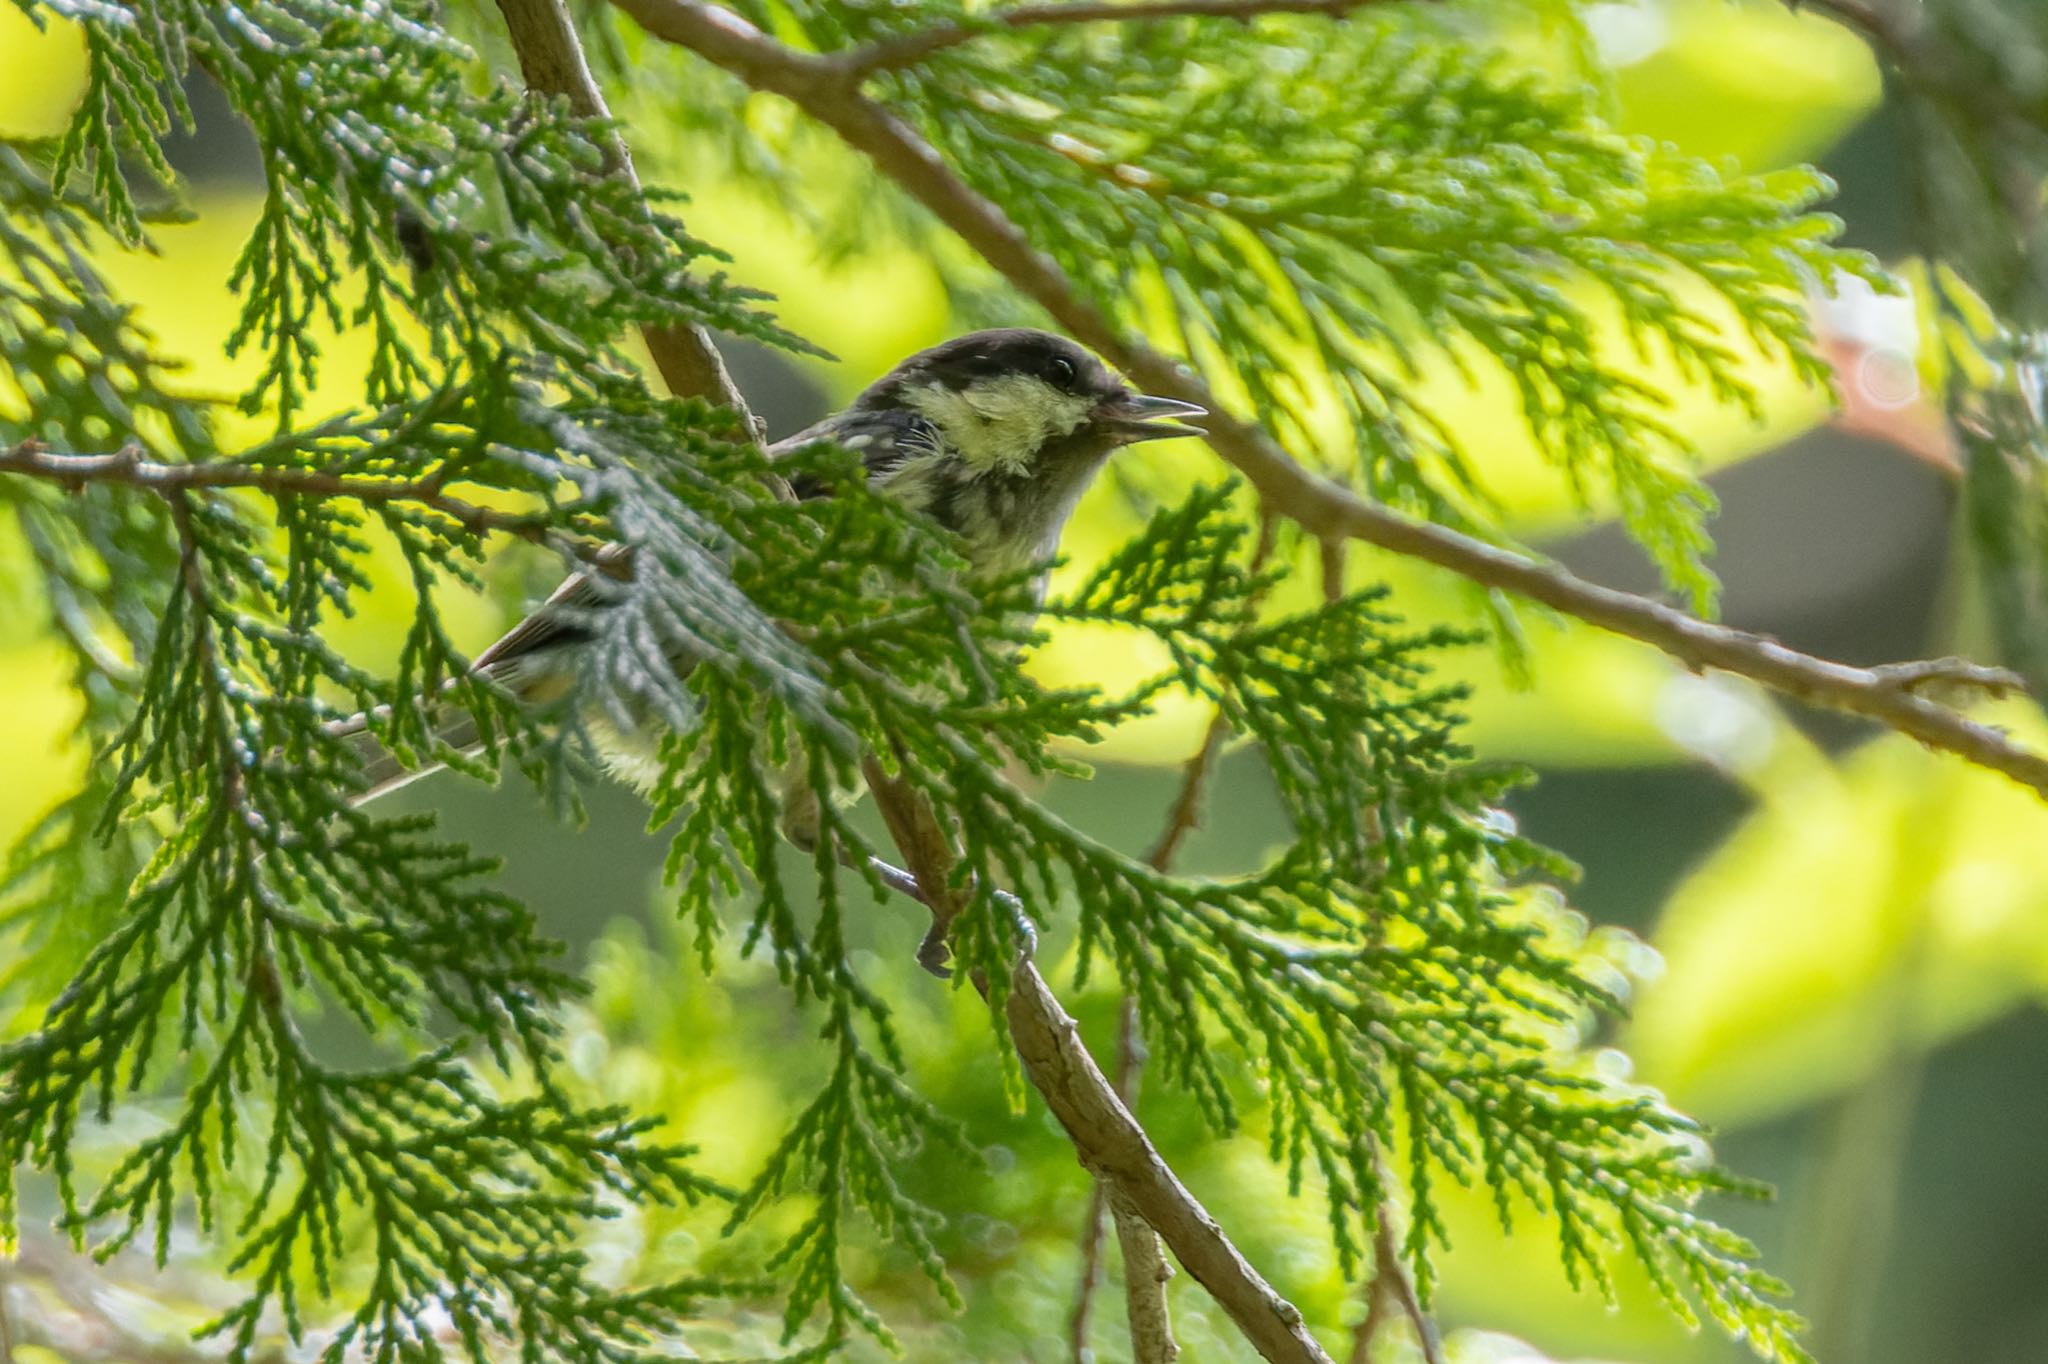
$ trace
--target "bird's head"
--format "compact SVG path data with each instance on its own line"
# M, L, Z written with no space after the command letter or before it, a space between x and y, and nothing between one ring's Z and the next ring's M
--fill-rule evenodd
M910 357L865 392L856 406L897 408L915 413L934 428L946 449L977 473L1028 477L1052 474L1057 466L1080 464L1091 469L1115 448L1142 441L1201 433L1185 421L1204 415L1203 407L1138 393L1089 352L1068 339L1041 331L1021 328L981 331L960 337Z

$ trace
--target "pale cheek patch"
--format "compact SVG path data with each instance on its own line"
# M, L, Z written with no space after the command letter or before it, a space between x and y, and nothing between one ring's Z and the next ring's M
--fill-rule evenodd
M947 443L975 468L1022 472L1048 441L1071 434L1086 418L1091 405L1089 398L1065 394L1034 378L1014 375L978 382L960 391L936 388L908 395L911 405L943 433Z

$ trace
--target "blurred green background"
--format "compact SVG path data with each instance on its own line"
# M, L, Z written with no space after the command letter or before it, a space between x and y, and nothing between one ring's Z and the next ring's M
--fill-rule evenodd
M1472 737L1483 756L1529 761L1543 777L1511 805L1524 829L1584 865L1573 899L1593 922L1631 928L1647 942L1633 1022L1596 1044L1713 1128L1720 1158L1782 1190L1775 1207L1724 1209L1793 1283L1828 1364L2039 1364L2048 1349L2048 1054L2048 808L2004 781L1826 716L1788 711L1745 683L1690 676L1648 649L1533 615L1534 688L1514 691L1484 648L1445 662L1475 684ZM1823 398L1757 362L1768 420L1756 425L1660 371L1724 501L1716 528L1728 621L1852 663L1971 650L1982 643L1948 553L1954 489L1917 383L1910 300L1819 304L1851 398L1849 420L1829 422ZM808 1030L763 967L725 952L712 979L695 966L658 878L664 844L629 796L595 790L587 829L564 828L518 783L491 790L444 775L399 797L490 854L596 985L570 1032L571 1069L593 1093L666 1113L714 1175L743 1182L818 1076ZM911 966L920 923L891 903L865 922L865 968L904 1015L914 1081L965 1122L987 1164L930 1156L913 1172L922 1194L949 1215L942 1242L969 1303L952 1316L908 1264L877 1250L861 1273L914 1359L1064 1360L1087 1182L1042 1111L1013 1112L978 1009ZM1900 135L1866 48L1834 26L1760 1L1651 0L1588 12L1621 126L1757 170L1812 158L1838 177L1850 241L1906 269ZM691 229L735 253L734 274L779 296L784 320L841 358L808 366L738 350L734 368L776 435L797 428L951 325L935 272L901 249L840 260L743 185L691 176ZM1503 1240L1479 1196L1461 1203L1438 1310L1465 1360L1601 1359L1656 1364L1741 1358L1741 1346L1679 1328L1633 1284L1613 1309L1563 1283L1540 1224ZM199 391L235 393L252 369L220 354L234 311L224 283L252 212L249 145L198 89L201 131L172 147L200 215L108 268ZM1322 1325L1352 1321L1361 1308L1334 1269L1312 1200L1288 1200L1257 1133L1219 1142L1175 1095L1151 1091L1140 1110L1168 1156L1266 1271ZM1519 514L1521 530L1588 577L1650 591L1654 577L1618 531L1574 512L1503 396L1447 370L1426 380ZM86 759L66 738L74 707L28 610L0 617L0 845L53 801ZM1148 845L1207 716L1171 705L1089 753L1096 775L1044 793L1061 814L1123 847ZM84 73L73 34L38 35L12 9L0 11L0 133L57 132ZM1280 835L1280 819L1256 763L1227 759L1186 870L1225 872L1252 865ZM620 1266L738 1256L762 1234L721 1245L714 1218L677 1213L608 1228L594 1248ZM1048 679L1114 682L1152 671L1127 639L1079 632L1054 638L1033 661ZM169 1342L180 1302L211 1297L203 1272L161 1278L123 1259L118 1315ZM1465 618L1457 586L1408 563L1361 557L1354 573L1393 581L1408 615ZM523 564L453 622L471 648L485 644L543 581L546 565ZM1130 490L1105 481L1066 543L1078 570L1131 526ZM1174 1294L1189 1360L1249 1357L1184 1280ZM345 646L374 660L411 615L395 579L386 602L346 627ZM1140 453L1147 484L1219 477L1214 457L1184 441ZM320 401L350 406L366 348L346 334L329 339ZM1072 994L1100 1054L1111 1045L1113 981ZM1122 1358L1117 1293L1101 1300L1095 1336L1102 1358ZM661 109L626 96L616 111L637 130L660 126ZM2038 713L2009 704L1994 719L2048 740ZM1529 34L1526 60L1563 67L1550 36ZM0 529L0 570L17 571L20 551Z

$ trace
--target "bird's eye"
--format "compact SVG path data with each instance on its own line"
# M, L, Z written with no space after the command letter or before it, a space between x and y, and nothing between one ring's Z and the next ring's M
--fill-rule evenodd
M1072 361L1064 357L1055 356L1047 363L1046 376L1053 385L1065 391L1070 391L1077 377L1076 368Z

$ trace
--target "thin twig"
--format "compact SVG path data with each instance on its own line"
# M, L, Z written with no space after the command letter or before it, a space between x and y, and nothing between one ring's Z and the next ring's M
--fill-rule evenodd
M38 477L75 490L89 483L112 484L153 492L166 497L201 489L249 489L277 498L343 498L367 504L409 503L443 514L473 534L504 532L532 540L545 539L551 522L548 514L499 511L446 494L433 479L399 480L350 477L313 469L271 468L224 460L180 464L145 460L133 445L111 454L58 454L31 440L0 453L0 472Z
M1102 1252L1105 1241L1105 1220L1107 1212L1106 1186L1101 1179L1092 1179L1090 1185L1090 1193L1081 1237L1081 1268L1075 1301L1068 1320L1068 1355L1074 1364L1089 1364L1095 1355L1090 1340L1093 1309L1097 1290L1102 1278ZM1132 1007L1128 996L1123 1003L1124 1008Z
M1398 1309L1394 1298L1391 1279L1376 1270L1364 1283L1365 1315L1353 1329L1350 1349L1346 1357L1346 1364L1370 1364L1376 1342Z
M1069 1354L1076 1364L1085 1364L1092 1356L1089 1341L1093 1304L1100 1280L1105 1217L1109 1210L1106 1182L1098 1178L1091 1183L1091 1193L1082 1232L1082 1266L1075 1303L1069 1318ZM1135 997L1127 994L1120 1000L1113 1090L1125 1108L1135 1114L1138 1083L1147 1057L1142 1035L1141 1018ZM1127 1254L1125 1264L1126 1276L1133 1271Z
M1210 776L1230 733L1229 723L1220 709L1211 715L1201 746L1183 767L1181 784L1168 814L1166 825L1146 857L1147 863L1158 871L1167 871L1185 839L1199 827L1201 808Z
M1343 539L1326 537L1319 542L1320 587L1326 604L1334 604L1342 599L1345 591L1346 543Z
M1393 512L1300 465L1263 428L1235 417L1185 366L1120 332L1079 294L1057 263L1033 246L999 206L960 180L928 142L888 109L860 93L829 58L814 57L773 41L737 14L697 0L614 0L654 36L688 48L760 90L780 94L866 155L1072 335L1124 370L1146 390L1203 405L1208 443L1254 485L1268 506L1319 538L1346 537L1417 558L1661 649L1695 670L1713 667L1746 677L1810 704L1861 716L2010 777L2048 797L2048 758L2017 745L2007 735L1891 682L1879 669L1853 667L1799 652L1768 638L1699 619L1656 600L1586 582L1556 565ZM2018 687L2018 678L1998 673L2000 687Z
M857 79L914 65L937 53L996 32L1013 32L1027 28L1104 22L1142 23L1181 18L1213 18L1245 22L1265 14L1306 14L1339 17L1350 11L1389 0L1138 0L1134 3L1098 3L1093 0L1075 2L1020 5L962 22L949 22L831 55L831 60L845 75Z
M1376 1277L1384 1278L1395 1301L1412 1323L1426 1364L1445 1364L1442 1342L1434 1320L1424 1308L1403 1263L1395 1240L1389 1206L1382 1202L1375 1231Z
M565 98L576 115L602 123L600 137L606 172L638 187L629 149L616 126L611 125L608 107L590 69L563 0L499 0L499 7L529 90L538 95ZM669 390L679 397L700 397L723 405L742 415L746 429L762 436L707 330L697 325L646 325L640 329L648 351Z
M1402 1262L1387 1203L1381 1202L1374 1231L1374 1272L1365 1284L1366 1314L1354 1329L1347 1364L1369 1364L1375 1342L1397 1314L1407 1317L1414 1329L1425 1364L1446 1364L1441 1339L1432 1319L1423 1308Z
M1137 1211L1119 1198L1110 1201L1123 1260L1129 1330L1134 1364L1172 1364L1181 1351L1173 1336L1166 1287L1174 1272L1164 1258L1158 1236Z

